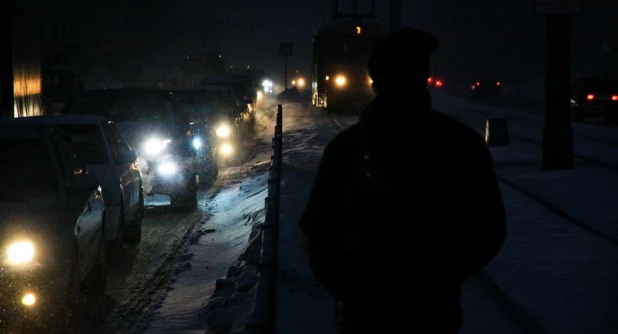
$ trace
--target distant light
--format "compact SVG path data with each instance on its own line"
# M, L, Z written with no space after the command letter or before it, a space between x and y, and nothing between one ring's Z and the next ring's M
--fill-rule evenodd
M499 86L502 84L498 81L497 83L496 81L496 85Z
M431 77L428 78L428 83L431 83L433 80L433 78Z
M219 58L222 58L222 55L219 55Z
M359 34L360 36L362 29L361 31L361 27L359 26L357 26L356 29L357 34Z
M325 77L326 81L328 81L330 79L328 75Z
M305 80L303 78L299 78L297 81L298 86L303 87L305 84Z
M481 83L480 82L476 82L476 86L480 86Z
M439 87L443 86L443 82L439 80L436 81L436 86Z
M587 97L588 100L594 100L594 95L592 94L588 94Z
M296 80L292 80L292 85L295 85L296 84Z
M611 101L618 101L618 95L613 95L611 99L613 100Z

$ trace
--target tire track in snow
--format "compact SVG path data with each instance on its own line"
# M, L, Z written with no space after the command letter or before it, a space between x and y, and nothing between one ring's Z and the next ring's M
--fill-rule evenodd
M165 290L176 269L177 259L188 242L193 231L200 221L204 220L207 213L198 211L193 214L191 220L181 238L173 245L161 264L150 278L142 283L141 287L128 296L107 318L104 324L104 332L109 333L130 333L134 331L141 321L158 302L160 297ZM206 198L212 198L221 188L221 184L207 192Z
M573 224L594 235L599 238L604 240L614 245L618 245L618 238L592 226L593 225L575 217L552 203L541 196L522 187L512 180L504 176L497 172L497 178L501 182L547 209L547 210ZM611 170L614 171L618 171L618 167L612 168L610 164L596 162L591 159L574 154L575 157L583 161L586 161ZM479 130L479 126L474 124L475 119L458 116L456 118L474 129ZM542 145L540 141L535 140L511 133L509 135L520 140L533 143L538 145Z

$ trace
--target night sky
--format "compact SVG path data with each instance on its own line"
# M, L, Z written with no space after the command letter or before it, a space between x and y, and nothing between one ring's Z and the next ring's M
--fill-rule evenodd
M185 0L173 1L151 0L114 0L99 4L89 3L85 16L84 30L90 62L102 68L105 63L122 63L126 67L122 74L139 76L173 75L185 55L209 52L222 53L228 66L262 68L280 75L283 70L283 58L277 55L279 42L290 41L294 43L295 55L290 58L290 68L308 73L311 59L311 41L314 34L326 21L325 9L320 0L260 0ZM533 0L443 0L421 1L404 0L403 25L432 31L441 41L442 45L435 58L437 72L460 79L484 72L494 72L505 80L523 81L542 76L544 35L544 17L534 14ZM618 42L618 30L613 18L618 17L618 2L614 0L587 0L583 14L573 17L573 68L575 73L587 73L597 71L604 41ZM388 25L388 0L378 0L377 15L380 22Z

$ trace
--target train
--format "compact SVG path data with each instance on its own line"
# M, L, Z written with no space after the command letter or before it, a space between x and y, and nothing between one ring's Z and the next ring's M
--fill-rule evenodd
M389 33L388 29L373 21L367 21L362 23L354 22L342 22L331 25L318 31L313 40L312 80L311 84L312 92L312 104L319 108L324 108L330 112L337 113L353 113L364 108L375 96L372 86L372 82L367 69L367 60L375 42Z

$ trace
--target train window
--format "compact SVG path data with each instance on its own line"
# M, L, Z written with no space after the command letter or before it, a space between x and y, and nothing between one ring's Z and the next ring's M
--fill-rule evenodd
M354 37L354 38L345 37L343 38L332 39L329 43L328 48L328 56L332 59L342 60L344 61L350 59L354 60L367 58L373 46L375 41L371 39Z

